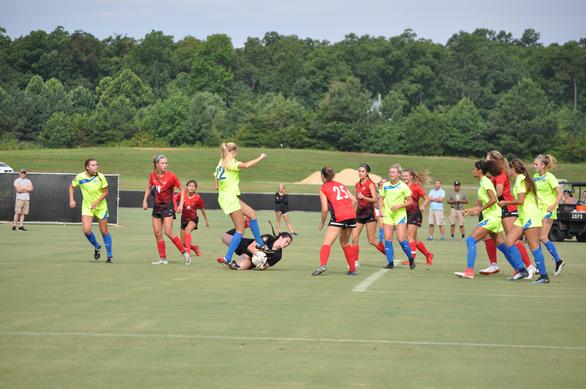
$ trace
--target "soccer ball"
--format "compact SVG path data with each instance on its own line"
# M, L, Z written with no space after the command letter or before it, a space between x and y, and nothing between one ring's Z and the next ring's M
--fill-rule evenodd
M256 252L258 253L253 254L251 260L257 269L263 269L267 261L267 258L265 253L261 251Z

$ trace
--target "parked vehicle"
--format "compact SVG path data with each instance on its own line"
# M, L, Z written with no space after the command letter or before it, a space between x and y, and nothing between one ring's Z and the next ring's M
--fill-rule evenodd
M557 219L553 222L552 228L549 234L549 239L553 241L561 241L575 237L580 242L586 242L586 197L585 193L586 187L586 182L563 182L563 185L569 189L576 200L577 204L559 204Z
M14 171L10 166L3 162L0 162L0 173L13 173Z

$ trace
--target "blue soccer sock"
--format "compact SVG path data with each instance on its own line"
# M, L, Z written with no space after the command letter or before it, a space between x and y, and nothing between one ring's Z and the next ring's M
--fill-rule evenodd
M400 244L403 250L410 262L414 260L413 259L410 246L408 240L403 240L405 241L400 242Z
M382 242L384 241L384 228L380 227L379 228L378 233L379 237L379 241Z
M537 267L541 276L545 277L549 276L547 274L546 264L545 266L545 259L540 246L536 250L532 250L532 253L534 257Z
M108 258L109 257L112 257L112 238L110 233L106 233L108 234L103 235L103 238L107 253Z
M260 229L258 224L257 219L250 219L250 228L254 236L257 245L260 246L264 245L264 242L260 233Z
M497 247L505 256L507 260L513 268L515 270L520 270L525 268L525 267L522 261L520 253L517 247L513 245L514 246L508 246L504 243L500 243Z
M474 267L475 262L477 254L476 240L472 237L470 236L466 239L467 251L467 268L473 269Z
M85 235L88 241L93 245L96 250L99 250L101 247L99 243L98 243L94 234L90 230L90 233Z
M235 232L233 236L230 244L224 258L228 261L231 261L233 255L235 251L238 247L242 239L242 233L238 232Z
M394 262L394 251L393 247L392 240L384 240L385 252L387 260L389 264L393 264Z
M558 254L557 250L555 246L549 239L547 243L545 243L545 246L556 262L560 261L561 259Z

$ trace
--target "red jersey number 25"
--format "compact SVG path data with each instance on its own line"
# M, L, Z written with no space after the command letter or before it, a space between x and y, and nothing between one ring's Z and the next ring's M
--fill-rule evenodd
M349 198L349 196L346 190L343 186L333 186L332 189L336 194L336 200L340 200Z

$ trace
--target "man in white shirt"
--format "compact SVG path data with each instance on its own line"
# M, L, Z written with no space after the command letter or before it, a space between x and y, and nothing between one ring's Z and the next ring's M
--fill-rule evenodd
M428 195L430 207L428 220L429 222L429 235L428 240L433 240L434 230L434 226L437 224L439 227L441 236L441 240L445 240L444 212L444 207L443 203L445 198L445 191L441 187L441 180L436 180L434 184L434 189L431 190Z
M25 216L29 214L30 204L30 194L33 190L32 182L27 177L27 172L25 168L20 169L19 177L14 181L14 185L16 192L16 196L15 213L12 225L12 230L17 231L17 221L18 223L18 231L27 231L24 227L24 222Z

